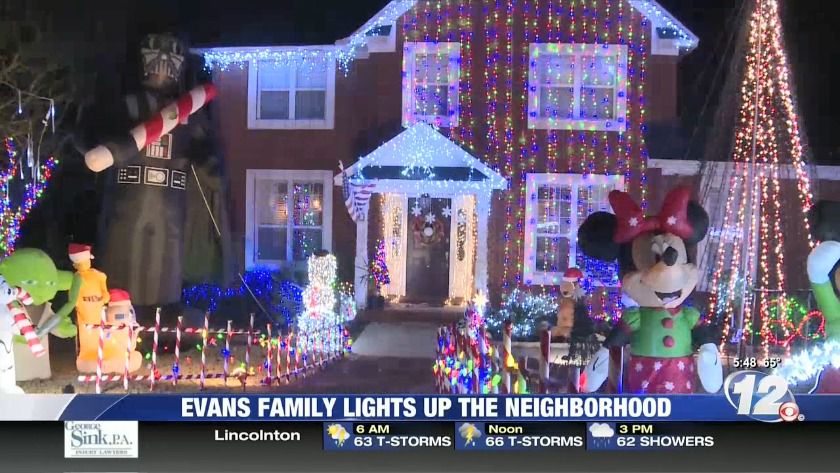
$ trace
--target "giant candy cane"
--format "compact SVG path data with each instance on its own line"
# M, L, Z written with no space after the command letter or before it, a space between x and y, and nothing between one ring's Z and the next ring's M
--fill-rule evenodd
M127 158L126 154L133 153L142 149L176 127L179 123L185 123L187 118L215 98L217 91L212 83L196 87L182 96L175 102L169 104L159 112L151 119L137 126L129 132L130 136L126 136L118 142L110 142L96 147L85 153L85 160L87 167L95 172L99 172L113 165L116 159Z
M46 351L37 335L34 327L25 310L14 301L8 304L7 307L13 318L14 325L25 339L31 351L37 358L46 355ZM21 288L17 288L16 301L24 305L30 305L34 302L29 294Z

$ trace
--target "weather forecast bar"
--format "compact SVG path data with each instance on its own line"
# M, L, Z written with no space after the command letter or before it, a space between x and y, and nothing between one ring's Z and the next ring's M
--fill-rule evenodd
M456 450L502 450L557 449L581 449L586 445L583 424L559 423L515 423L463 422L456 424L455 443Z

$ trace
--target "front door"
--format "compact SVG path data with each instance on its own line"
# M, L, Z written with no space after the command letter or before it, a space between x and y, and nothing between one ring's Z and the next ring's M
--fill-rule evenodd
M407 226L408 232L406 271L406 302L424 302L436 304L443 303L449 296L449 268L451 199L422 196L418 198L408 198Z

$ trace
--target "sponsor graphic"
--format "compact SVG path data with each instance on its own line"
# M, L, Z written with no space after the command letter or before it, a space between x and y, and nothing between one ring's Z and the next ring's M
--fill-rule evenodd
M69 421L65 423L64 435L65 458L139 458L139 449L138 421L107 421L81 422Z

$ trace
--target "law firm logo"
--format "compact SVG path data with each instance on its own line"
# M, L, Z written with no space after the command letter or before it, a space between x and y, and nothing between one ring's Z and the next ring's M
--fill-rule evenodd
M64 438L65 442L65 458L139 458L139 447L138 422L132 421L70 422L65 422Z

